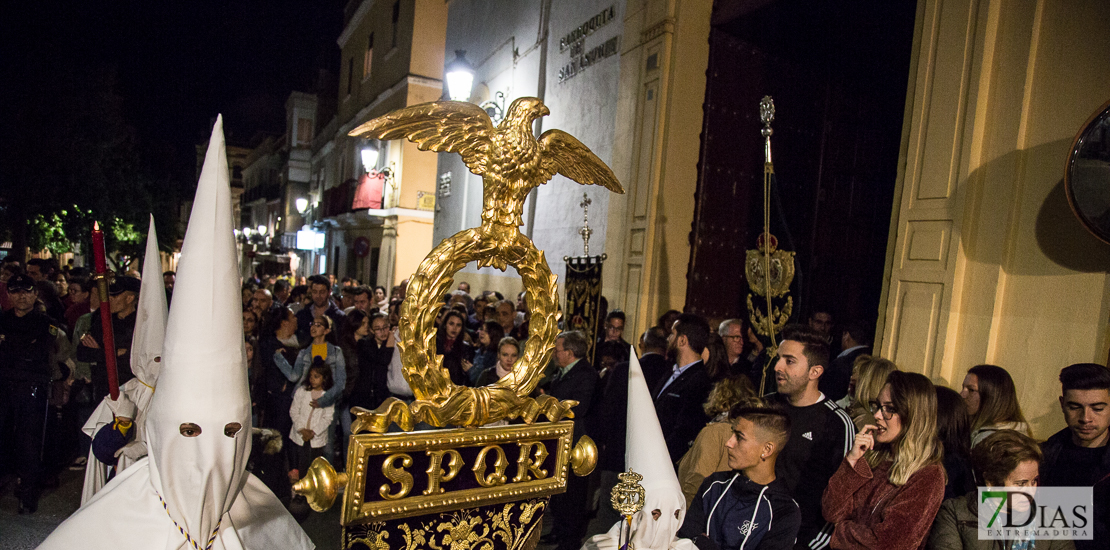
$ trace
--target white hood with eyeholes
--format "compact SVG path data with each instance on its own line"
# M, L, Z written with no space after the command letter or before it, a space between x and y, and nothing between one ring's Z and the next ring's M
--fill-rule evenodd
M637 550L655 549L696 550L689 541L675 537L685 517L686 501L668 452L663 434L645 378L633 347L630 354L627 399L626 466L644 477L640 483L645 491L643 508L632 517L631 540ZM586 550L617 550L622 522L618 522L607 532L587 539L582 548ZM609 495L602 495L602 505L608 505Z
M243 337L237 256L233 232L229 178L221 118L217 118L200 178L178 266L173 304L168 318L158 381L145 424L149 456L121 473L51 534L40 548L164 549L168 550L306 548L314 547L298 524L260 480L245 471L251 447L251 411Z
M139 293L135 328L131 344L131 368L135 377L120 385L120 398L116 401L106 395L81 430L92 439L100 429L112 424L117 416L132 418L134 422L134 438L117 455L116 472L122 472L147 454L145 422L159 373L167 318L167 299L165 294L154 219L151 215L143 264L141 289ZM110 467L98 460L90 447L88 456L81 502L86 503L107 483Z

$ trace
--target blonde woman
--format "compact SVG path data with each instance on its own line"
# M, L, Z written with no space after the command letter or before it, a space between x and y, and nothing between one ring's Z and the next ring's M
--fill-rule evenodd
M1012 379L1006 370L999 366L983 364L972 367L965 377L960 393L968 407L968 412L971 417L971 446L975 447L981 441L998 430L1013 430L1028 436L1032 435L1018 403L1015 386Z
M703 408L707 416L712 419L699 433L689 451L683 456L678 465L678 475L688 508L705 478L713 473L732 470L728 464L728 455L725 444L732 435L732 422L736 419L729 417L732 408L746 398L755 397L755 390L747 377L741 374L722 379L714 385Z
M889 376L876 401L871 404L874 421L862 429L855 439L852 449L831 478L822 498L823 517L836 525L829 544L833 548L920 548L924 543L944 496L945 474L942 464L943 446L937 437L936 416L936 393L930 380L921 374L893 371Z
M878 399L879 394L891 372L898 370L897 366L891 361L878 356L862 355L853 362L853 370L849 385L849 394L838 403L851 417L858 431L868 424L872 422L872 415L869 409L870 403Z

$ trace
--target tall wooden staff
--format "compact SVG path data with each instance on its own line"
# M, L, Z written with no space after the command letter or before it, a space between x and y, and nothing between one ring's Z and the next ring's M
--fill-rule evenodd
M109 302L109 274L106 263L106 255L103 232L99 228L98 223L94 221L94 226L92 234L95 273L93 278L96 280L101 302L99 309L102 323L102 342L104 350L110 396L112 400L117 400L119 396L119 388L113 328L111 308Z
M746 250L745 274L751 291L748 296L747 303L751 324L758 334L767 338L767 362L761 368L762 374L759 385L759 395L763 395L768 375L774 363L778 347L776 335L783 329L792 312L793 302L788 293L794 274L794 252L778 250L778 239L770 233L772 187L775 181L774 167L772 162L770 138L773 132L771 126L775 112L772 97L766 96L760 101L760 115L764 126L760 133L764 136L765 150L763 200L763 232L757 240L757 250ZM753 301L753 296L765 297L766 313L762 312ZM784 299L781 309L774 306L773 299Z

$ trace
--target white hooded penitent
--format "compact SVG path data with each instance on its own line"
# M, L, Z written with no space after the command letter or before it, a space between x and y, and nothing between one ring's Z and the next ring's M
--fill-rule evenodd
M631 541L637 550L680 548L691 548L687 541L674 538L685 516L685 498L670 458L652 399L634 348L630 352L628 380L626 450L626 466L644 477L640 483L646 491L644 508L633 516ZM594 536L587 540L583 549L615 550L618 546L619 530L623 522L618 522L606 533ZM603 505L608 505L608 495L603 495Z
M145 424L149 456L124 471L50 535L40 548L167 549L292 549L313 548L304 531L260 480L245 471L251 444L251 422L236 251L234 242L228 169L221 119L217 117L202 170L178 266L173 306L168 319L158 383Z
M164 288L154 220L152 215L150 220L136 315L136 323L131 346L131 368L135 377L120 386L120 400L114 401L106 396L82 429L91 438L103 427L112 423L115 415L134 419L134 438L118 453L117 472L122 471L147 454L145 421L158 376L167 319L167 301ZM81 503L85 503L106 484L109 466L100 462L89 449Z

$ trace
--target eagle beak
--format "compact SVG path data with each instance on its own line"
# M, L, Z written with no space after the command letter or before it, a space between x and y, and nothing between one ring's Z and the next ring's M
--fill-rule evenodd
M541 104L541 108L540 113L542 116L546 116L550 115L550 111L548 107L545 105Z

